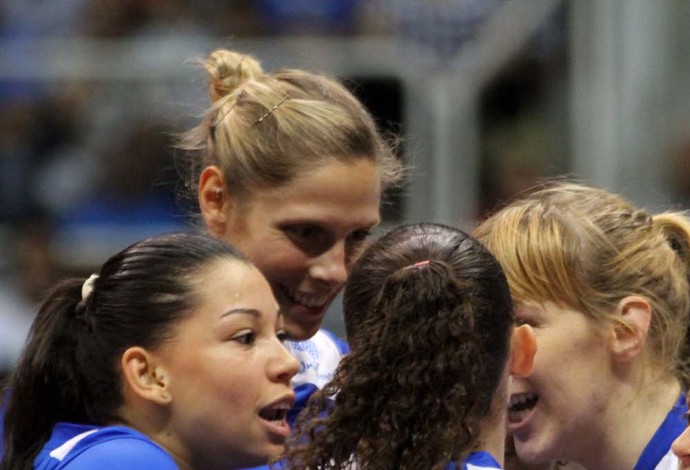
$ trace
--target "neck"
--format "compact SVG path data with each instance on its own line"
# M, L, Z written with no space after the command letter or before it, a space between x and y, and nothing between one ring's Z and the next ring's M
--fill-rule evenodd
M649 381L643 385L622 387L617 391L609 409L601 417L601 422L607 424L600 428L598 433L592 433L589 443L597 442L585 452L580 453L583 458L577 462L592 470L603 470L613 468L634 468L643 451L676 402L681 392L680 384L675 378L658 379Z
M479 450L490 453L503 468L504 460L506 433L506 417L505 405L501 411L488 418L481 423L481 431L479 435Z
M148 403L140 403L135 407L124 405L119 412L120 419L122 423L140 432L148 437L167 451L176 463L180 470L193 470L188 453L174 432L171 432L169 428L169 421L166 413L156 406Z

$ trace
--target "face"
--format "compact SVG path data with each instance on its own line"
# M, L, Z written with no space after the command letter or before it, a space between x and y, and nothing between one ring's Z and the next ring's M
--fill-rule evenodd
M547 302L542 304L528 303L517 306L516 314L519 320L533 326L537 346L532 372L524 377L513 377L508 418L508 431L513 434L515 449L520 458L531 465L558 459L579 461L596 455L597 443L605 441L600 437L607 432L603 427L613 379L607 337L603 329L582 312Z
M672 447L673 453L679 458L679 470L686 470L690 469L690 426L673 442ZM686 397L686 401L690 399L690 393Z
M328 163L300 176L286 185L258 191L253 195L247 205L239 208L228 204L226 231L222 236L248 256L267 278L285 316L286 327L292 339L303 340L313 336L321 325L328 306L343 286L352 264L359 255L370 232L380 221L379 207L381 196L380 174L376 164L363 158L352 162L341 162L333 159Z
M157 351L169 382L170 396L170 426L179 445L174 454L181 460L191 463L192 468L220 469L248 467L263 464L280 453L290 430L285 420L286 412L294 404L294 394L289 385L298 368L298 363L282 345L283 327L277 304L266 281L255 267L230 259L216 262L197 279L199 304L195 311L180 323L173 338Z

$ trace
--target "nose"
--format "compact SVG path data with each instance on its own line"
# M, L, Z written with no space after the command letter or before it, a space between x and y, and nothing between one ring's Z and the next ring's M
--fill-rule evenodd
M347 255L344 239L333 244L332 247L315 258L309 270L309 274L313 279L336 286L344 284L347 279L348 274L347 265Z
M690 455L690 428L686 428L682 434L676 438L676 439L672 444L671 448L674 454L682 461L688 462ZM680 468L690 468L690 467L685 466L681 462Z
M274 381L289 384L292 379L300 369L300 363L277 338L275 342L276 346L274 357L269 367L269 372L270 378Z

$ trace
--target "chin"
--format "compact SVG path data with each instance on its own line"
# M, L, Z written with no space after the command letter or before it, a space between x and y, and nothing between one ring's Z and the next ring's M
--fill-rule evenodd
M295 341L305 341L311 338L319 331L320 325L314 328L314 327L305 328L305 327L288 323L286 324L286 328L288 332L289 339Z

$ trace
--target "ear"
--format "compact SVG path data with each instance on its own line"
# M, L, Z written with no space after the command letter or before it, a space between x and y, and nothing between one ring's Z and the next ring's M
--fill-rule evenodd
M214 235L218 237L222 236L226 230L226 215L224 211L224 206L229 200L222 172L217 166L213 165L204 168L200 175L198 189L198 200L201 213L204 220L205 224Z
M535 355L537 348L536 339L532 327L528 325L521 325L514 328L511 339L510 373L514 376L523 377L527 376L531 373Z
M123 380L126 387L137 396L160 405L167 405L173 400L169 389L169 379L164 369L159 365L157 365L155 358L151 353L140 347L130 347L123 354L121 358L121 366L123 374Z
M648 300L639 296L629 296L621 299L616 307L616 314L622 323L615 323L611 335L611 350L614 357L621 361L628 361L639 355L643 350L650 326L651 318L651 306Z

